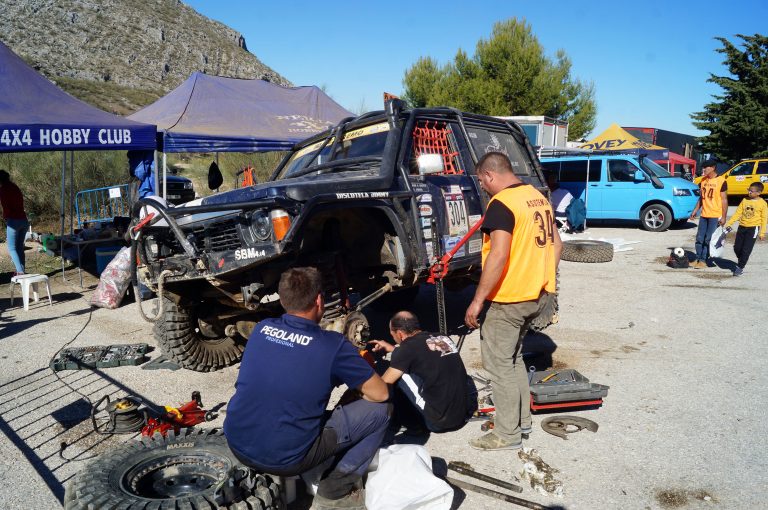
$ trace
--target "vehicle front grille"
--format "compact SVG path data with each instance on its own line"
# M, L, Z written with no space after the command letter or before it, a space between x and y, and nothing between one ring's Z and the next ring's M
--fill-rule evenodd
M184 234L188 236L192 234L194 238L193 243L199 253L206 251L211 252L218 252L234 250L242 247L242 243L238 232L236 219L229 220L198 227L191 230L184 229ZM183 251L177 240L173 238L170 243L170 247L177 252Z

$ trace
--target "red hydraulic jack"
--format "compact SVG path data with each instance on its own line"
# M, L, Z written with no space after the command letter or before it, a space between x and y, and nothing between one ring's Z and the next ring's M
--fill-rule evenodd
M443 278L447 275L450 262L457 252L477 231L483 223L483 216L475 225L473 225L470 229L448 253L442 254L442 248L439 238L433 242L435 261L430 268L430 272L427 282L436 286L439 330L441 335L447 335L447 327L445 305L445 294L443 282ZM432 220L432 233L438 232L434 217Z
M192 427L205 421L210 421L215 418L215 414L211 411L207 411L202 408L201 396L199 391L192 392L192 400L176 408L168 406L164 406L165 414L156 418L147 418L146 424L141 431L142 435L150 437L157 433L166 436L167 432L172 429L177 433L182 428Z

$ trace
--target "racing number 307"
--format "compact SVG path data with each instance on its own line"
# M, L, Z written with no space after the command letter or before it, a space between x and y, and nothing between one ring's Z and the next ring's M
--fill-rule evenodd
M534 213L534 221L539 228L539 233L535 238L536 245L539 247L545 247L548 239L552 243L554 243L554 222L551 210L545 211L546 218L538 211Z

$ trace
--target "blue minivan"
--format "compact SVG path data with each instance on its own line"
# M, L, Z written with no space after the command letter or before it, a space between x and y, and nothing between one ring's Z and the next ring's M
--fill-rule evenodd
M644 229L659 232L667 230L673 223L684 224L692 213L699 196L699 188L691 182L681 178L672 176L663 168L646 157L628 154L612 155L600 154L541 158L541 163L545 174L554 174L563 189L567 189L576 198L581 198L586 204L588 220L639 220Z

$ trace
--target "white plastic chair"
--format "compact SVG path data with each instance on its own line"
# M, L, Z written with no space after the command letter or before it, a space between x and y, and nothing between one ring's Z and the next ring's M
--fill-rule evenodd
M29 310L30 287L31 287L33 296L35 302L39 302L38 284L44 282L47 290L49 301L49 305L52 306L52 300L50 287L50 283L46 275L34 274L23 274L23 275L12 276L10 286L10 305L13 306L15 284L19 284L22 292L22 298L25 312Z

